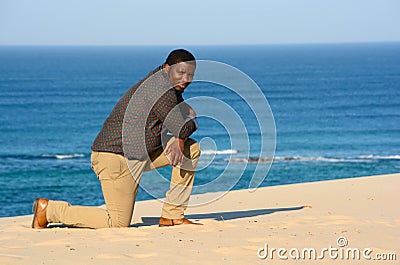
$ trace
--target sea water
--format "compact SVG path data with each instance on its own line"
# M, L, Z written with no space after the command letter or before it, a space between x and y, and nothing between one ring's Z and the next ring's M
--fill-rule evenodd
M276 125L276 152L271 166L271 157L259 157L259 150L234 149L229 141L229 132L215 120L199 117L199 129L192 137L197 140L208 138L216 146L204 144L199 165L203 168L196 173L194 193L199 193L247 188L256 166L260 167L266 175L260 186L267 186L400 172L400 43L367 43L361 44L268 45L262 46L186 46L199 59L223 62L239 69L256 82L269 102ZM124 92L158 65L162 64L172 47L151 46L147 47L53 47L49 46L21 47L2 46L0 53L0 217L29 214L34 197L45 197L82 205L99 205L104 203L100 185L90 166L90 148L105 119ZM251 129L257 124L250 109L239 104L238 97L231 91L212 84L193 84L184 93L184 99L206 96L220 99L239 112L249 130L248 137L252 147L260 140L259 131ZM160 174L168 179L172 168L166 167L157 172L144 173L142 181L147 190L139 190L138 200L164 197L168 187L165 183L160 184L154 174ZM218 178L222 179L218 185L205 185ZM225 185L224 178L235 180ZM226 174L228 164L231 170Z

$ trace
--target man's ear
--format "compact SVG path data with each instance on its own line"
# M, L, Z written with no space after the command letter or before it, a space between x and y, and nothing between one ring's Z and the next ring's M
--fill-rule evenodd
M168 73L169 71L170 66L169 65L165 63L164 66L165 72Z

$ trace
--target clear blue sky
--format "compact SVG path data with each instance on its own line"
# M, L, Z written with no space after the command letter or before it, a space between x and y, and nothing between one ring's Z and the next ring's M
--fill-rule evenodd
M0 0L0 45L164 45L243 44L308 43L351 42L400 41L400 0L248 0L244 1L222 0L177 1L159 0L142 1L128 0Z

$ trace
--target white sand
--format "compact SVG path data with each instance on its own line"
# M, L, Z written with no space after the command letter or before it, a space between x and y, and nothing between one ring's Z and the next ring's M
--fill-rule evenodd
M218 200L208 204L188 209L186 217L200 220L204 226L181 226L161 228L156 225L162 204L156 200L137 202L133 221L136 227L115 229L101 229L97 230L55 227L43 230L34 230L30 228L32 215L0 219L0 264L202 264L327 264L377 264L377 261L365 260L362 256L360 261L336 260L330 258L327 251L323 260L293 260L288 252L282 253L289 260L281 260L275 251L273 258L259 259L257 251L268 243L269 250L283 248L295 255L296 247L300 252L305 248L315 248L319 256L322 248L338 248L344 251L350 248L358 248L361 252L366 248L371 248L372 252L367 254L373 259L377 253L395 253L397 261L386 261L385 264L400 264L400 209L398 205L400 189L400 174L377 176L261 188L251 194L248 190L233 191ZM215 194L193 195L190 203L203 201L216 195ZM342 235L349 241L347 246L339 248L336 241Z

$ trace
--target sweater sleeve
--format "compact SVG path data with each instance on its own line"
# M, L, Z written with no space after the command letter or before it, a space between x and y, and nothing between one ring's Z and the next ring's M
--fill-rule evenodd
M164 127L176 137L183 139L187 139L197 128L196 122L185 115L184 104L178 104L184 101L181 99L173 89L170 89L160 97L160 98L155 104L153 108L156 114L158 119L163 123Z

